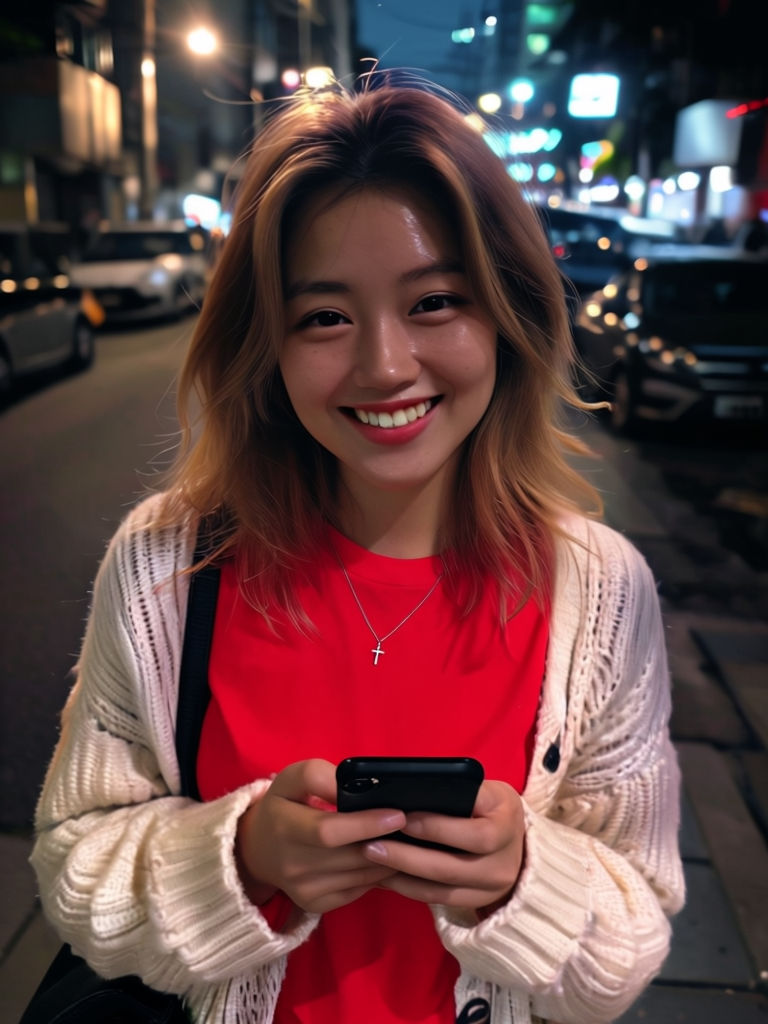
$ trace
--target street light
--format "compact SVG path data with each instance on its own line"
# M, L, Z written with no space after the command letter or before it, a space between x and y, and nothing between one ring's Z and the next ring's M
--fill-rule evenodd
M527 79L516 79L509 85L509 93L510 97L515 103L522 104L528 103L533 97L535 93L535 89L533 83Z
M209 56L218 50L218 38L211 30L204 26L200 26L191 30L187 35L187 44L190 50L194 53L201 56Z
M502 104L502 97L497 93L492 92L483 94L478 98L477 103L479 109L488 114L494 114L498 112Z
M325 66L315 66L307 69L304 76L304 80L307 87L311 89L322 89L327 87L333 83L334 79L333 69Z

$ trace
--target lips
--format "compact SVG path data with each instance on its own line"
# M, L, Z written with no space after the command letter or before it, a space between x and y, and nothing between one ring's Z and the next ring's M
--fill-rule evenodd
M391 429L406 426L424 417L434 405L432 398L410 405L403 406L390 410L378 410L362 407L352 407L351 412L358 421L364 424L385 429Z

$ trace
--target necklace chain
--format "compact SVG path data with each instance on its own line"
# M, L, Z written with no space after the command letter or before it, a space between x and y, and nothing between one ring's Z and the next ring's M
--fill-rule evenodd
M345 565L335 547L330 545L344 575L345 579L364 621L376 642L377 647L370 651L374 655L373 663L377 667L379 657L386 652L381 645L410 620L410 619L426 602L436 589L443 578L444 571L439 574L427 592L420 600L396 626L383 636L379 636L373 627L354 587Z

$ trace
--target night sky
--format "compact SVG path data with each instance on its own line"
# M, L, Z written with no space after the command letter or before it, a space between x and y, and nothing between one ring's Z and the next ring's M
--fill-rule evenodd
M450 70L456 56L456 45L451 40L451 31L456 28L477 25L484 0L362 0L357 0L358 35L362 45L373 49L380 59L380 66L385 68L406 67L430 72L430 76L451 88L456 87Z

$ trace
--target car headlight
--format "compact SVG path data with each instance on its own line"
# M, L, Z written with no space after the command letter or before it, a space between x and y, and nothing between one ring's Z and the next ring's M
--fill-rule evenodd
M166 286L170 280L170 275L166 269L162 267L156 267L151 270L147 276L147 283L156 288L161 288Z

